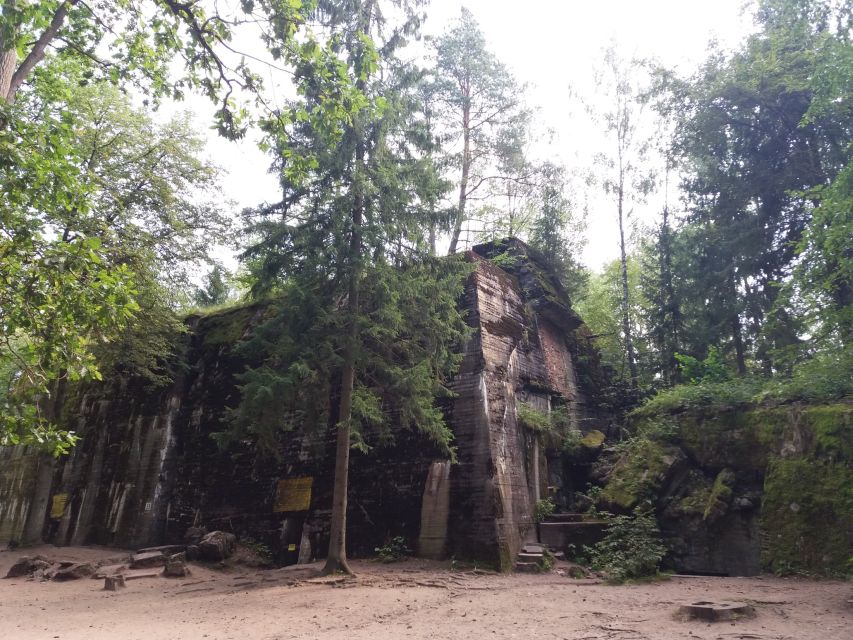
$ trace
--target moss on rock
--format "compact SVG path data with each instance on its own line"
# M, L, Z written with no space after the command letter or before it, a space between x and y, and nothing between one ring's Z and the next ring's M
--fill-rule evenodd
M805 408L802 413L803 420L809 425L814 436L814 454L842 461L853 462L853 405L846 403L835 404L810 407Z
M590 430L580 441L581 445L589 449L597 450L602 446L606 438L606 436L600 430Z
M648 438L640 438L635 440L614 467L607 484L602 492L601 496L604 501L625 510L629 510L647 498L651 498L665 483L675 466L684 460L684 454L676 447L658 442Z
M776 573L817 573L825 575L843 576L853 570L849 563L853 541L853 472L848 465L822 460L799 458L786 459L776 458L771 461L765 480L761 519L762 528L767 534L767 543L762 555L762 565Z
M197 331L203 338L203 343L207 346L225 346L232 347L238 343L244 335L258 311L258 307L254 305L227 309L223 311L208 315L200 318Z
M723 528L748 522L750 512L760 504L758 526L762 538L761 561L764 567L779 573L792 572L820 575L849 575L853 570L850 560L853 543L853 407L853 403L844 401L822 405L757 406L713 411L709 406L669 415L670 425L659 415L634 415L637 435L614 468L602 494L607 503L626 509L649 497L682 535L685 548L702 548L702 540L711 525L722 536ZM674 471L679 453L685 463Z

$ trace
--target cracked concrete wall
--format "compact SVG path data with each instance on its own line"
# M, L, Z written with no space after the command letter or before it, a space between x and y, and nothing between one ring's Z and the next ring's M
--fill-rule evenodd
M57 544L101 544L135 547L178 541L188 527L200 524L232 531L268 544L282 563L323 554L327 541L334 440L329 434L282 434L280 461L261 457L250 444L223 454L209 436L222 429L225 411L240 399L235 376L245 367L232 348L263 311L248 306L191 321L193 330L185 348L185 372L168 388L151 392L138 381L89 385L70 395L67 409L82 440L69 456L56 463L46 505L59 495L67 500L56 513L44 512L44 538ZM403 431L394 446L378 447L368 455L352 452L348 547L354 555L369 553L395 535L403 535L413 547L424 525L429 531L429 555L479 558L507 570L518 548L533 531L532 513L536 495L544 495L548 472L544 454L536 457L533 434L519 425L515 412L519 401L547 412L554 397L566 402L577 413L581 396L570 347L578 321L564 299L550 291L520 242L508 245L514 263L499 266L486 259L494 246L480 246L468 256L477 263L463 299L473 331L452 388L458 395L446 409L460 463L448 466L425 437ZM20 449L0 450L0 541L19 540L35 490L39 457ZM301 476L314 478L308 512L280 513L273 511L278 480Z
M471 257L479 262L466 291L466 303L471 312L469 320L475 331L466 349L462 369L451 386L456 394L450 418L458 446L459 463L451 470L451 525L449 531L451 553L466 557L477 557L496 563L501 570L509 569L520 546L535 536L532 516L536 495L546 495L542 485L537 492L536 478L542 483L548 476L546 467L537 473L533 465L544 464L544 456L534 456L534 435L521 426L517 418L517 405L522 402L543 412L549 411L552 396L568 403L571 415L576 414L577 380L566 336L548 319L537 312L518 278L477 254Z

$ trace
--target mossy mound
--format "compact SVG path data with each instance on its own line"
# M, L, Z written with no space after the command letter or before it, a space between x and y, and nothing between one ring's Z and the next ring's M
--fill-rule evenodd
M693 535L698 540L722 535L725 527L749 528L754 521L761 539L761 563L764 568L779 573L797 573L838 576L853 573L850 563L853 541L853 403L843 402L823 405L795 405L714 411L706 408L676 414L644 415L637 425L638 435L622 447L622 454L612 470L601 496L606 503L624 511L646 499L652 500L671 531L676 531L684 548L695 549L708 542L691 543Z
M580 444L588 449L597 450L602 446L606 438L605 434L598 430L593 429L589 432L580 440Z
M850 559L853 548L853 471L848 464L806 458L786 459L778 458L771 462L765 480L761 519L762 528L767 534L766 547L762 554L762 565L777 573L798 573L843 576L853 572Z
M268 305L261 303L257 303L227 308L199 317L196 333L203 336L203 345L212 347L217 346L233 347L243 338L250 327L256 323L259 314L263 314Z

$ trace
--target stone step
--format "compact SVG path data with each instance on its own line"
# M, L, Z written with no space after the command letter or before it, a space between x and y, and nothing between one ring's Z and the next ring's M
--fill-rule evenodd
M517 560L520 562L538 562L542 560L544 556L542 553L527 553L521 552L517 554Z
M535 544L525 544L521 549L521 553L535 553L542 554L546 548L543 545Z
M515 562L515 570L518 572L537 573L541 571L540 563L532 562Z

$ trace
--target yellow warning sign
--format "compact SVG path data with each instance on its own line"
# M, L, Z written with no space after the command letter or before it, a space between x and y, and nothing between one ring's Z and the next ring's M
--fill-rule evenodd
M274 512L299 511L307 511L310 506L313 477L300 477L298 478L283 479L278 482L273 509Z
M68 494L64 493L60 494L55 494L52 498L52 503L50 515L50 519L60 519L64 512L67 502Z

